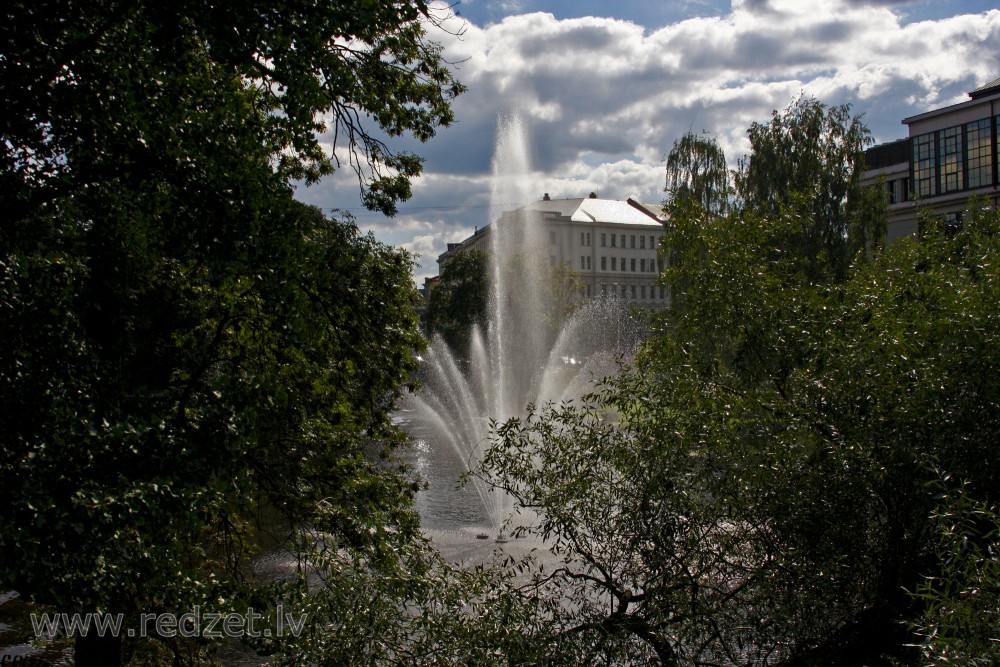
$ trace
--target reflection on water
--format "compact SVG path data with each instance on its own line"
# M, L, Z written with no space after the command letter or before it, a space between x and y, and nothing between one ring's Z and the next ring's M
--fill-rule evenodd
M420 428L418 424L407 420L407 410L396 414L395 421L411 435L411 446L400 454L400 458L412 468L416 477L426 484L427 488L418 493L415 503L425 529L438 530L456 530L469 527L480 527L485 530L491 523L485 508L472 484L462 487L462 477L467 468L467 462L461 460L451 447L435 442L433 433Z

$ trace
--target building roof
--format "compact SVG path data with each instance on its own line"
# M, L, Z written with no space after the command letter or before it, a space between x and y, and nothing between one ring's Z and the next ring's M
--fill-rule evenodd
M969 97L972 99L976 99L1000 92L1000 78L985 84L968 93Z
M554 213L566 217L571 217L583 200L583 198L569 198L567 199L545 199L538 201L531 202L519 210L527 210Z
M584 198L546 199L532 202L517 210L554 214L575 222L640 225L647 226L661 225L664 219L658 214L662 207L658 204L654 205L642 204L631 199L624 201L588 197Z
M911 138L905 138L871 147L865 151L865 170L878 169L884 169L897 164L908 164L911 156Z
M661 226L661 222L649 213L632 205L631 201L625 202L614 200L588 198L583 200L571 216L571 220L575 222L592 222L618 224Z

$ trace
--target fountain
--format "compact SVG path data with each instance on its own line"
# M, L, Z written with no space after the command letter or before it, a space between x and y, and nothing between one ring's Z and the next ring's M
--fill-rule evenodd
M510 210L533 199L538 183L531 178L525 130L517 115L499 121L494 157L490 215L490 292L487 328L473 330L467 363L460 362L440 337L432 340L422 364L422 390L403 399L404 426L416 439L425 461L447 459L458 463L464 472L475 469L488 442L490 420L502 421L523 414L528 402L537 405L575 399L593 387L593 381L616 371L618 356L635 337L622 334L627 321L624 305L615 299L602 298L581 303L573 315L556 326L545 317L554 311L549 283L551 276L545 227L523 209ZM474 474L467 478L485 513L489 529L503 539L502 527L513 511L511 498Z

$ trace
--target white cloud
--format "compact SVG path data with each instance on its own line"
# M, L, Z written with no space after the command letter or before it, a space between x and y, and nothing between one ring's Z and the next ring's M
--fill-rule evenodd
M795 0L733 0L730 11L721 16L693 18L655 29L612 18L589 17L561 20L546 12L509 16L487 27L447 20L448 32L433 32L470 91L454 104L458 122L425 145L405 145L427 159L425 176L415 183L414 196L394 221L359 214L359 223L375 230L378 237L435 258L448 242L486 222L490 165L497 115L518 108L529 133L538 196L584 196L592 190L613 199L634 196L653 202L660 200L663 156L684 132L706 130L716 135L732 163L747 151L746 128L805 93L830 104L851 103L882 142L905 136L900 119L964 99L965 92L1000 75L1000 10L907 23L901 13L906 2L839 0L811 4ZM357 208L356 181L344 174L302 197L325 208Z

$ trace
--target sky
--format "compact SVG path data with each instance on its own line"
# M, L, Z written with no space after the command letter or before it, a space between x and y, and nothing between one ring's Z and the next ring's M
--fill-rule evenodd
M538 185L533 199L587 196L592 191L605 198L657 203L663 200L665 158L675 141L688 131L706 131L717 138L732 166L749 151L746 130L754 122L767 122L773 110L785 108L802 94L830 105L848 104L863 117L877 144L908 136L904 118L966 100L968 91L1000 77L1000 1L972 0L462 0L457 5L435 4L435 11L447 16L442 29L431 28L429 37L440 42L460 81L469 89L453 103L457 121L424 144L404 138L391 140L391 146L412 151L425 158L424 174L413 182L413 196L392 219L362 208L356 176L347 169L297 193L298 199L324 209L350 212L362 230L416 255L415 282L437 274L437 258L449 242L461 241L489 222L492 160L498 117L518 113L529 139L531 182Z

